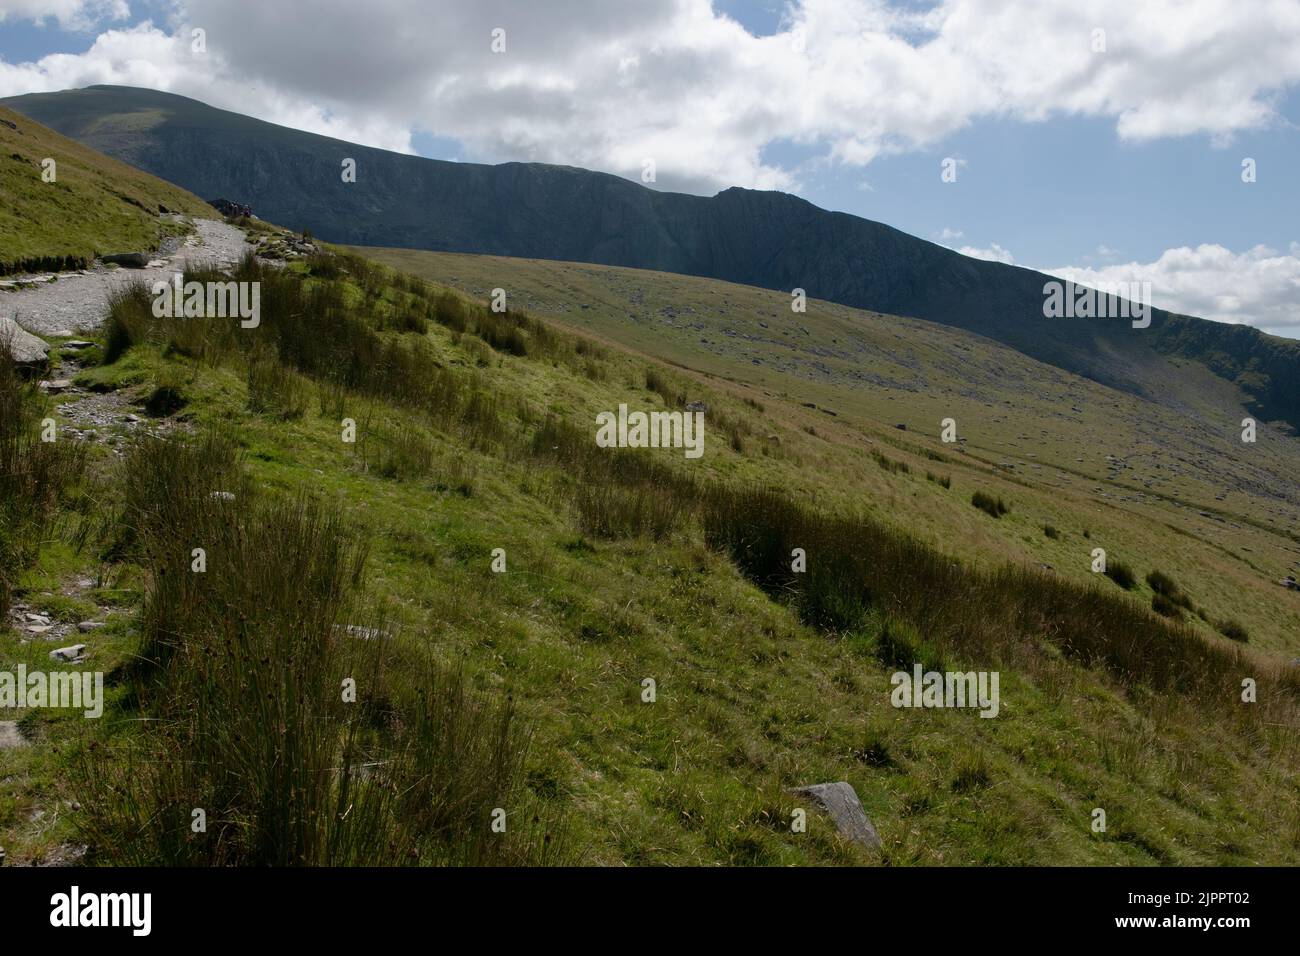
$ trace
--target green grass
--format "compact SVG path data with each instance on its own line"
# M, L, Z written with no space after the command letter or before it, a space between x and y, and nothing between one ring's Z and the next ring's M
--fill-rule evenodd
M163 384L183 395L188 443L130 448L122 461L98 447L90 465L94 499L63 502L102 519L94 536L53 535L17 584L34 598L85 572L128 610L94 646L94 662L114 675L109 714L97 725L42 714L28 720L37 746L0 755L0 840L15 861L51 858L63 843L84 839L99 862L579 862L595 864L1293 864L1300 855L1294 686L1270 655L1222 638L1194 621L1177 627L1091 575L1081 542L1078 574L1044 575L1016 556L1045 553L1066 569L1073 529L1119 537L1121 516L1044 507L1031 491L952 453L953 483L1015 490L1016 509L995 523L926 474L921 440L898 432L881 466L853 422L551 327L516 309L499 317L434 285L345 258L273 272L239 266L264 282L262 327L247 333L213 322L158 324L132 295L118 300L105 333L114 359L78 379L144 401ZM685 400L708 404L705 458L689 464L676 449L612 452L594 446L594 414L624 402L659 409ZM1000 671L1003 709L993 721L966 710L894 710L888 677L913 664ZM879 856L842 843L825 817L810 812L808 834L791 833L792 787L841 778L853 784L885 845ZM366 674L357 713L334 707L332 692L343 671ZM338 817L344 780L381 840ZM196 791L215 809L206 838L186 836ZM486 843L488 810L505 805L513 844ZM378 760L409 801L395 804L363 769ZM187 572L191 542L212 541L205 575ZM1193 594L1224 617L1233 605L1198 584ZM1239 703L1239 677L1259 679L1259 704ZM32 821L33 810L57 803L65 809L53 826ZM334 624L373 627L375 639L340 638ZM40 654L0 634L4 659ZM1106 809L1110 832L1091 832L1092 808ZM792 571L792 549L807 551L808 571ZM656 701L641 700L645 679L656 681ZM333 783L307 772L329 762ZM280 368L250 375L250 359ZM277 412L287 387L295 415ZM1048 522L1072 533L1048 539ZM168 756L197 753L190 767Z
M0 621L9 613L18 572L35 559L46 539L52 533L61 500L70 495L80 479L86 464L85 450L69 442L46 441L51 410L48 402L32 383L20 377L6 346L0 343Z
M5 200L0 209L0 273L83 268L98 254L155 249L165 235L183 233L184 224L159 218L160 208L189 215L215 217L213 209L190 193L76 143L11 110L0 108L0 193ZM53 183L42 180L45 159L55 160Z
M1216 616L1230 616L1250 629L1253 646L1278 661L1300 656L1300 601L1275 582L1300 568L1300 441L1285 428L1266 426L1256 445L1242 445L1239 430L1247 396L1192 361L1156 362L1142 371L1145 397L1127 394L1027 358L1009 347L941 325L810 300L806 314L791 314L789 294L693 277L599 265L373 248L364 254L480 298L504 287L512 307L668 364L676 391L712 389L765 406L747 441L767 457L755 471L840 506L859 508L972 560L995 558L1030 565L1049 564L1060 574L1084 583L1091 579L1091 549L1101 547L1142 569L1164 568ZM921 474L941 455L945 477L963 493L947 495L933 482L927 490L862 460L872 450ZM1015 512L991 522L968 505L975 488L1013 505ZM954 418L958 442L941 442L941 421ZM1211 641L1219 638L1213 626L1195 624ZM1060 529L1060 539L1043 534L1045 524ZM779 431L781 449L763 439Z

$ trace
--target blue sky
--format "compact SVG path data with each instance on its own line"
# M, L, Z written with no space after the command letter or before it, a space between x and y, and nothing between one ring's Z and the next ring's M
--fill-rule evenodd
M1300 93L1295 0L1262 0L1246 14L1222 0L1150 0L1136 20L1129 3L1006 0L1017 16L1002 23L984 0L946 0L878 5L871 0L666 0L662 8L571 0L548 5L492 0L455 19L430 17L416 0L372 0L359 12L343 0L317 24L242 0L0 0L0 95L108 81L157 86L276 122L447 160L563 162L637 178L643 155L654 155L661 173L653 186L709 194L729 185L787 189L822 207L874 219L966 252L1091 281L1152 279L1154 304L1300 337ZM470 41L497 23L510 25L515 53L494 60ZM215 54L199 63L178 47L190 24L204 23ZM1109 27L1106 58L1078 59L1092 23ZM809 36L802 60L786 52L796 31ZM955 183L940 180L945 157L959 161ZM863 33L861 57L842 40L851 30ZM407 59L409 33L424 29L423 44ZM1256 182L1243 183L1241 162L1256 160ZM277 55L258 57L262 38ZM503 81L502 65L521 70Z
M1300 193L1295 176L1300 173L1300 95L1293 90L1278 103L1279 126L1238 135L1230 146L1216 146L1204 135L1137 143L1122 143L1110 120L1064 117L1038 123L989 119L946 138L924 154L882 158L865 170L823 169L809 176L799 194L817 205L881 221L923 238L937 239L945 229L964 233L960 245L987 248L997 243L1025 264L1040 268L1134 257L1147 262L1173 246L1219 243L1238 250L1262 244L1284 249L1300 237ZM713 8L737 20L755 36L777 33L787 4L775 0L716 0ZM817 151L777 142L770 154L791 165L814 161ZM954 183L942 183L938 172L944 157L966 159ZM1242 183L1240 162L1245 156L1256 159L1259 174L1253 184ZM1099 246L1115 254L1098 255Z

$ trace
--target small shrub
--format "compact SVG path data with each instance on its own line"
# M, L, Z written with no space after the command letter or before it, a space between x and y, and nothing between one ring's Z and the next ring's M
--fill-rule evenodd
M314 277L329 280L333 280L341 277L343 271L336 257L318 252L307 259L310 274Z
M1132 590L1137 584L1137 579L1135 574L1129 566L1120 561L1109 560L1104 574L1124 590Z
M259 414L269 414L284 420L299 419L305 414L309 400L310 390L307 381L269 355L256 355L250 358L248 373L248 403L250 411Z
M1217 628L1222 635L1232 640L1242 643L1247 643L1249 640L1249 634L1247 629L1239 622L1233 619L1224 619L1218 623Z
M860 761L870 766L882 769L895 767L896 765L886 741L879 733L869 731L862 746L853 752L853 756Z
M1158 597L1163 598L1168 605L1194 612L1194 606L1190 596L1184 593L1170 576L1158 570L1154 570L1147 575L1146 581Z
M423 430L408 423L398 423L391 427L376 427L368 434L362 451L369 467L381 477L393 479L411 479L429 475L433 470L436 457L435 445Z
M665 374L655 367L651 366L645 370L646 389L660 395L666 407L673 408L685 404L685 396L673 384Z
M952 782L951 788L954 793L963 794L985 789L991 784L991 776L986 762L982 753L970 758L964 759L959 766Z
M878 450L872 449L871 456L874 461L884 470L890 473L901 473L906 474L910 473L910 466L903 462L896 461L887 457Z
M671 490L642 482L628 488L611 482L586 481L578 488L575 500L580 531L591 536L612 539L645 536L655 539L666 537L678 523L684 510L684 504Z
M468 327L467 315L464 301L455 293L448 290L441 293L435 301L434 310L434 319L441 325L458 332L465 332Z
M995 497L982 491L977 491L972 495L971 504L994 518L999 518L1008 513L1011 508L999 497Z
M157 386L150 394L144 403L143 408L146 413L152 417L168 417L175 414L187 405L188 401L177 386L164 383Z
M1153 596L1152 603L1152 608L1156 613L1174 620L1181 620L1183 616L1181 608L1175 603L1163 594L1158 593Z

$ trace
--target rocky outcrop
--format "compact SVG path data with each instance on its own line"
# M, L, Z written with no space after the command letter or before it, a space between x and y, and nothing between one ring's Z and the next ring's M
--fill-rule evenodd
M256 218L250 205L235 202L221 198L208 201L210 205L225 217L234 218Z

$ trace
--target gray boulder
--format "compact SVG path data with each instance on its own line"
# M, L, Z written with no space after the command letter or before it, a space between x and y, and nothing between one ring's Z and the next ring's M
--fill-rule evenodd
M41 365L47 361L48 348L42 340L19 326L12 318L0 316L0 347L6 346L16 363L22 365Z
M13 721L0 721L0 750L13 749L26 746L27 742L19 730L17 722Z
M50 652L49 656L51 660L75 663L79 662L84 659L83 655L88 645L82 644L77 644L66 647L57 649Z
M832 818L839 833L847 839L870 849L877 850L881 849L881 842L873 826L864 811L855 791L848 782L838 782L817 784L790 790L792 794L809 797Z

